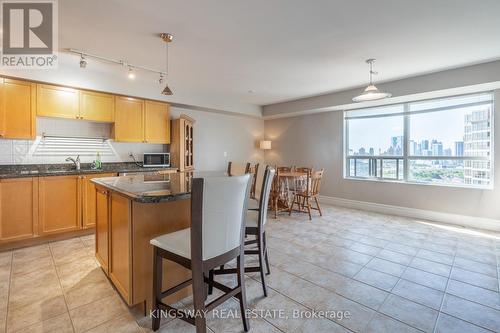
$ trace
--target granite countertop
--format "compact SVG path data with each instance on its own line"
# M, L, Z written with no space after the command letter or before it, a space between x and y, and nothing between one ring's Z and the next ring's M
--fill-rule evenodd
M103 163L102 168L100 169L91 169L91 163L81 163L81 170L76 170L73 164L67 164L42 164L38 165L34 164L30 165L0 165L0 179L12 178L52 176L78 175L95 174L113 172L119 173L130 172L151 172L168 170L172 170L177 168L147 168L141 167L133 163Z
M168 174L160 174L152 172L127 176L96 178L91 180L94 184L104 187L109 190L116 192L129 198L134 201L145 203L154 203L181 200L190 198L190 187L192 175L184 172Z
M224 172L213 171L209 172L181 172L168 174L148 173L144 173L127 176L98 178L90 180L95 184L125 196L134 201L142 203L154 203L181 200L190 198L191 184L191 179L199 177L203 178L210 177L225 177L228 175Z

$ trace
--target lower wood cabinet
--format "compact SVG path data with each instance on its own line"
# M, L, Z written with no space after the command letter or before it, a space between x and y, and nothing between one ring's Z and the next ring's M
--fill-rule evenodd
M0 241L12 241L35 237L37 232L38 220L38 178L18 178L16 179L4 179L0 180Z
M96 226L95 240L96 244L95 253L96 257L105 273L109 275L109 234L110 212L109 208L110 206L110 196L109 191L98 187L94 188L96 195Z
M83 208L82 217L82 227L85 229L94 227L96 223L96 191L94 183L91 182L91 179L95 178L110 177L116 176L116 173L106 173L104 174L98 174L81 176L82 184L82 197L83 203L82 210Z
M131 251L132 247L130 231L131 227L131 209L132 211L131 201L126 198L112 192L110 202L110 213L109 256L109 276L115 286L128 304L133 304L132 295L132 262Z
M80 176L74 175L70 176L61 176L39 177L39 222L40 226L39 231L40 235L72 231L81 229L81 187Z

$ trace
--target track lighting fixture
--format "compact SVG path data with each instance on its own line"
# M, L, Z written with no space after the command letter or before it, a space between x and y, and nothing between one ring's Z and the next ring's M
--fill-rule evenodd
M136 65L130 63L123 60L114 59L106 57L100 55L92 54L76 49L66 49L66 52L76 54L80 56L80 63L79 61L80 68L86 68L87 64L87 59L90 58L100 61L104 63L109 63L123 66L128 69L127 76L129 79L134 80L136 77L136 71L138 70L155 73L159 75L158 83L161 85L165 84L165 86L161 92L161 94L166 95L174 95L168 84L166 84L168 72L168 44L173 41L173 35L169 33L161 33L159 36L166 46L166 53L165 51L166 59L166 66L165 71L160 71L150 68L144 66Z

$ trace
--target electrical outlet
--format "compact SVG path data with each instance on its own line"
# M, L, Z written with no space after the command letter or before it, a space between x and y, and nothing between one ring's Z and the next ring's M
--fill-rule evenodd
M229 156L228 155L228 154L225 150L223 153L224 158L225 157Z

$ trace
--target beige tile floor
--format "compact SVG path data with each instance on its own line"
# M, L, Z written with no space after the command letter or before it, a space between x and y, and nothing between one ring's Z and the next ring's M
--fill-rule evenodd
M269 295L263 298L258 274L247 275L246 283L249 307L259 310L257 318L250 319L252 332L500 332L500 296L499 291L500 235L403 218L329 206L324 208L324 216L308 221L305 215L280 216L278 220L271 220L267 227L272 274L268 277ZM149 332L150 320L135 309L127 308L100 269L94 257L94 237L86 236L18 250L0 253L0 332ZM218 308L218 314L227 316L223 319L213 316L206 322L210 332L242 332L241 320L230 315L239 305L234 299ZM194 328L178 319L167 319L162 322L161 332L194 332ZM190 307L190 299L184 299L178 306ZM326 310L321 318L306 318ZM337 318L346 311L350 312L348 318ZM235 282L229 277L223 277L227 283ZM304 318L293 318L296 313L301 313Z

